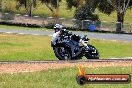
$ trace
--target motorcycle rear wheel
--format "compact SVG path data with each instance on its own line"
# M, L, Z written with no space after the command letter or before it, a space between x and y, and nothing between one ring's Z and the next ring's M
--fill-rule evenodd
M56 57L60 60L71 60L71 55L68 49L63 47L54 47L54 52Z

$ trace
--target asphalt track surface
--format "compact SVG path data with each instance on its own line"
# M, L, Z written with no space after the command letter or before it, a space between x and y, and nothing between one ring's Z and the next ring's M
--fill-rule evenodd
M73 31L73 33L83 36L83 35L87 35L90 39L92 38L97 39L112 40L117 41L121 41L132 42L132 35L128 34L130 35L126 34L110 34L106 33L108 34L102 33L95 33L81 32ZM13 33L24 34L39 35L44 35L53 36L51 35L55 32L53 31L49 30L51 31L45 30L29 30L15 29L16 30L12 29L6 29L0 28L0 32L9 33Z

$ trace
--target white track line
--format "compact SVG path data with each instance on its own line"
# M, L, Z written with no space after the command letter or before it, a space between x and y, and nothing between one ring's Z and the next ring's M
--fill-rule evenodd
M38 34L31 34L34 35L40 35Z
M23 33L17 33L20 34L25 34Z
M13 32L7 32L5 33L9 33L9 34Z
M49 35L47 36L51 36L53 35Z

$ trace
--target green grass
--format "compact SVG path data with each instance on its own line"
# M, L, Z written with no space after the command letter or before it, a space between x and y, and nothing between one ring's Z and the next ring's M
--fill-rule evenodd
M56 59L57 61L56 57L55 57L51 47L50 46L50 40L51 38L47 36L39 36L25 35L9 34L1 34L0 41L0 60L52 60Z
M29 73L23 73L5 74L0 74L0 88L107 88L130 88L132 87L132 83L126 84L88 84L81 86L77 84L76 79L76 75L79 73L77 68L64 68L62 69L54 70L52 69L45 71ZM86 68L86 73L89 74L130 74L132 77L132 67L98 67L96 68Z
M51 47L51 37L45 36L39 36L27 35L9 34L0 34L0 61L9 61L26 60L57 60ZM94 45L99 51L102 59L117 57L132 57L132 42L128 42L114 41L101 40L91 39L90 42L90 44Z
M120 57L120 58L123 57L132 57L132 53L131 55L132 51L131 49L132 47L132 42L126 42L116 41L102 40L93 40L91 39L90 43L95 46L96 46L100 53L102 59L103 58L107 58Z
M116 12L111 13L113 14L107 15L100 12L98 14L102 22L103 21L112 22L116 22L117 21ZM127 10L124 21L124 23L132 23L132 19L131 18L132 14L132 10L128 9L130 10Z

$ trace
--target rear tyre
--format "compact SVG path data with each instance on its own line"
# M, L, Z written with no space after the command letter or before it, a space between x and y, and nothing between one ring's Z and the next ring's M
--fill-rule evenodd
M54 52L56 56L59 60L71 60L71 55L68 49L64 47L54 47Z

